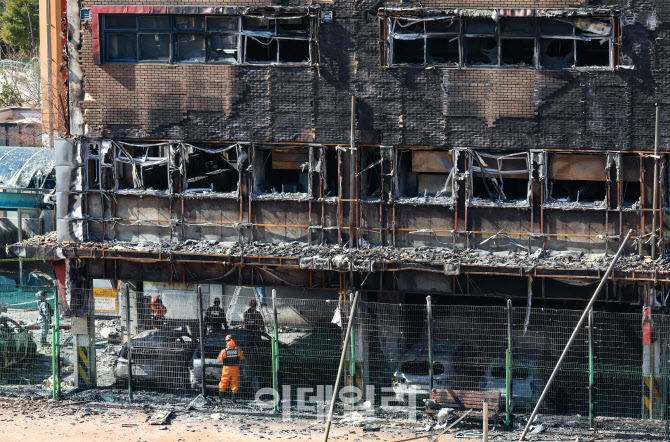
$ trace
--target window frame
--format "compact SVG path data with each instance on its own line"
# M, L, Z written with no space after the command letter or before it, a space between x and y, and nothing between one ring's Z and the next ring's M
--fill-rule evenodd
M566 17L564 22L561 18L539 16L523 17L501 17L495 24L495 32L473 32L467 30L467 21L482 19L478 17L461 17L453 15L426 17L403 15L393 15L380 19L380 26L386 26L385 34L386 38L382 43L382 49L386 54L382 54L383 66L389 68L430 68L434 67L456 69L502 69L539 70L614 71L616 27L617 15L584 17L594 22L600 22L608 24L610 28L609 34L605 35L580 30L576 22L577 18ZM455 64L437 63L429 63L427 57L427 40L434 37L450 36L458 38L459 63ZM542 59L542 41L551 39L572 40L572 63L564 66L547 66ZM531 65L520 65L504 64L502 57L502 40L533 40L533 61ZM476 64L467 62L467 47L468 39L490 37L495 39L497 51L497 62L493 64ZM608 65L579 66L578 61L579 54L578 41L602 41L607 43ZM423 63L396 62L397 55L395 49L396 41L423 39ZM422 22L423 30L416 38L398 38L396 27L400 21L415 21ZM458 33L441 33L427 32L426 23L433 20L458 20ZM559 35L545 33L541 27L544 20L565 23L572 28L569 35ZM503 30L502 20L532 20L532 30L527 32Z
M292 16L283 17L277 16L270 18L253 15L209 15L187 14L180 15L170 14L102 14L102 40L103 64L192 64L199 65L203 64L222 65L254 65L265 66L272 65L295 66L315 66L314 54L317 49L313 46L318 43L314 37L314 27L319 25L311 12L305 12L298 17ZM243 21L245 17L251 17L264 18L273 22L273 31L267 32L267 36L260 36L271 39L277 46L276 55L273 61L247 61L247 42L249 38L259 37L259 31L245 30ZM153 35L169 35L170 47L168 60L141 60L140 35ZM205 40L204 61L190 60L179 60L179 37L183 35L204 35ZM115 34L133 34L135 43L135 57L111 59L109 55L109 36ZM233 62L221 61L215 61L212 57L212 41L214 36L234 36L236 40L236 55ZM291 40L304 41L307 45L307 60L298 62L292 61L282 61L281 54L282 42ZM305 32L295 32L281 33L278 29L278 22L283 19L289 20L295 18L300 18L308 22ZM169 17L169 27L157 29L140 28L139 23L140 17ZM222 30L210 29L210 21L215 18L233 17L237 18L237 30ZM203 28L181 28L176 26L178 17L203 17ZM120 28L107 25L109 17L133 17L135 21L135 28Z

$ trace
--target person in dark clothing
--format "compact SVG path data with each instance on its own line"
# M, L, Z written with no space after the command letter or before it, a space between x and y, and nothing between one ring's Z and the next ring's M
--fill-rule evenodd
M256 308L258 303L254 300L251 300L249 309L245 312L243 318L244 322L244 326L245 330L260 331L264 330L265 326L262 316Z
M205 316L205 322L210 333L215 332L221 330L227 330L228 327L224 310L220 306L220 299L215 297L214 301L214 305L209 307L206 311Z

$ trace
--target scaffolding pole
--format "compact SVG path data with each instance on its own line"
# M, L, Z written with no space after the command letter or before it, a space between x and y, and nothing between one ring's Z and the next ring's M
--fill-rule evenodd
M630 229L605 273L578 322L555 367L527 423L519 440L521 441L525 440L526 435L536 416L542 403L562 364L581 327L585 321L589 313L592 309L596 299L601 290L606 284L607 280L620 256L633 231L634 230Z

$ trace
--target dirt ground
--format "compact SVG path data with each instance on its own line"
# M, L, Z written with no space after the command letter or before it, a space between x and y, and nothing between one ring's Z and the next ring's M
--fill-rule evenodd
M147 421L157 409L165 409L163 405L100 403L84 400L67 400L57 401L41 398L4 398L0 399L0 423L2 430L0 440L31 441L42 439L54 441L207 441L211 440L236 442L257 441L309 441L322 440L324 424L313 419L295 418L283 423L281 416L263 416L246 414L217 407L195 410L186 408L173 410L165 425L150 425ZM481 427L474 424L459 425L437 439L442 430L427 429L422 421L412 424L400 421L382 419L363 423L335 421L330 433L330 440L362 442L371 441L482 441ZM542 431L529 436L530 441L551 441L556 440L582 442L590 441L649 440L664 440L662 428L640 428L612 427L595 433L587 428L574 428L565 420L553 422L545 419ZM518 426L512 431L502 428L491 428L488 440L505 441L518 440L522 426Z

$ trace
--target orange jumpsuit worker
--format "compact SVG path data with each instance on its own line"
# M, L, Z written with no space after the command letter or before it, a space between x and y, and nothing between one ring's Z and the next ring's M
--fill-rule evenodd
M154 297L151 301L151 307L153 319L153 328L156 329L162 324L165 316L167 312L167 309L162 302L161 297Z
M240 370L239 363L244 360L244 355L241 349L237 347L233 339L232 335L227 335L225 339L227 347L223 348L216 359L223 364L221 379L219 383L219 396L222 400L224 393L230 384L232 402L235 403L235 395L239 387L239 382Z

